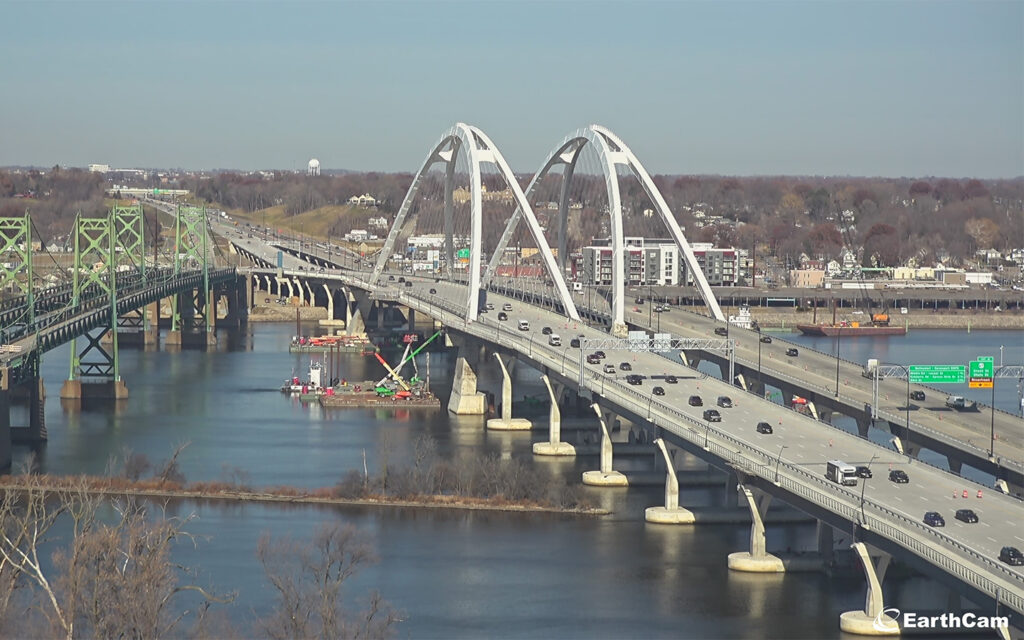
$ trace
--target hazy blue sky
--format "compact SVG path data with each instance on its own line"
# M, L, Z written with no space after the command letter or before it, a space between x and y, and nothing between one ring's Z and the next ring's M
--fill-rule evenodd
M570 131L595 121L619 133L652 173L1007 176L1024 175L1024 2L560 2L377 2L373 3L167 2L0 2L0 164L144 166L198 168L302 168L313 155L329 168L414 171L438 136L456 120L476 124L490 135L516 171L534 171L550 149Z

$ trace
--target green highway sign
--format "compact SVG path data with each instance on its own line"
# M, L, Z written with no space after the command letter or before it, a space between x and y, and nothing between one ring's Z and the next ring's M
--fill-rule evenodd
M470 255L470 249L466 248L457 250L456 257L460 259L469 259Z
M966 381L965 372L965 367L962 365L909 365L909 382L916 384L962 384Z
M969 363L969 388L992 388L994 376L994 357L981 357Z

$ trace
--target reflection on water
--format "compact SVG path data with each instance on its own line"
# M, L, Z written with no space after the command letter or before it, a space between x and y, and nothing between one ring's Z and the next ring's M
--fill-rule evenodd
M645 524L642 510L663 501L663 488L602 489L583 489L610 516L589 517L415 509L347 508L275 505L171 503L172 512L198 514L190 529L202 537L198 548L180 547L176 553L181 563L201 567L202 579L221 590L239 590L238 602L227 609L241 626L269 607L272 595L255 558L256 541L263 532L305 537L321 522L353 523L373 536L381 562L356 577L352 594L376 587L406 615L400 635L419 638L536 637L581 638L689 638L837 637L839 612L863 607L864 585L862 575L795 574L784 576L734 574L726 568L726 555L749 545L749 528L742 526L671 527ZM351 469L362 469L364 451L372 471L383 440L407 452L420 434L431 434L443 458L483 453L520 459L538 472L562 475L576 484L582 471L598 467L597 456L574 459L533 459L531 442L546 438L546 433L485 432L481 417L449 415L445 410L326 410L287 399L276 390L285 378L308 367L309 355L289 355L290 325L253 325L245 334L222 340L217 352L122 351L122 368L131 396L115 410L102 404L65 412L56 393L67 367L67 347L47 355L42 370L48 383L47 422L50 440L41 457L42 469L53 473L102 473L109 457L130 449L159 461L181 442L191 442L180 463L188 480L217 480L229 466L247 471L254 485L329 486ZM887 581L887 602L939 609L947 598L941 589L920 578ZM805 524L768 527L768 549L813 550L816 527ZM352 380L376 379L383 374L375 359L349 354L341 356L342 376ZM680 504L695 506L723 504L725 484L681 488ZM431 383L445 402L451 382L449 355L431 354ZM515 396L546 394L538 374L521 365L516 371ZM595 437L596 422L566 416L566 438ZM625 469L651 469L652 457L619 457L615 465ZM498 392L501 377L484 370L480 385ZM698 470L706 466L698 458L680 452L679 465ZM907 344L923 340L924 332L913 332ZM835 533L844 548L849 535Z

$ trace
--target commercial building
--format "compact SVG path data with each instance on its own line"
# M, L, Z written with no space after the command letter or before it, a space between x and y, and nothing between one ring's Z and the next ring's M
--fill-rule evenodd
M741 277L745 277L745 273L741 268L741 254L745 254L744 251L733 248L715 248L712 243L692 243L692 248L698 264L704 273L710 286L736 286ZM682 276L680 282L692 286L694 282L693 274L689 270L684 260L680 262Z

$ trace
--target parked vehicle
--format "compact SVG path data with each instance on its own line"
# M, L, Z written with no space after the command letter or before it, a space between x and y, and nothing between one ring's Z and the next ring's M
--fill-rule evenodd
M826 470L825 477L829 480L838 484L846 486L857 486L857 476L855 467L840 460L831 460L826 462Z
M772 426L767 422L761 421L756 426L756 432L763 434L772 434L773 430Z
M930 511L924 514L923 522L926 524L933 527L944 527L945 523L944 518L938 512Z
M909 478L905 471L899 469L895 469L889 472L889 480L895 483L909 483Z
M980 521L976 513L971 509L960 509L955 512L955 518L966 523L976 523Z
M709 422L721 422L721 416L719 412L715 409L706 409L703 414L704 419Z
M725 408L729 408L733 407L731 399L727 396L719 396L716 403L720 407Z
M701 397L697 395L693 395L689 397L688 402L690 406L702 406L703 404Z

